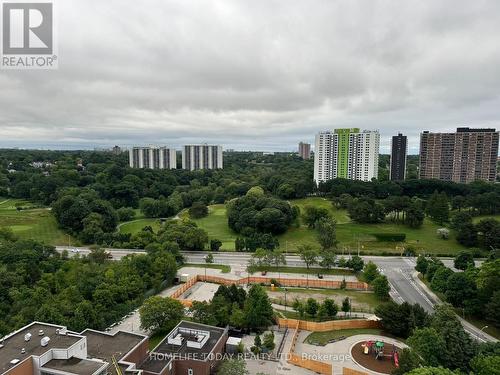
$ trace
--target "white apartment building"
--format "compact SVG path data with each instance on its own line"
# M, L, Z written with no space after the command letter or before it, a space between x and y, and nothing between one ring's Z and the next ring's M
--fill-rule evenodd
M175 169L177 166L176 153L175 149L164 147L150 146L148 147L134 147L129 150L129 164L131 168L160 169Z
M223 157L222 146L218 145L212 145L202 144L200 145L185 145L182 150L182 168L189 170L216 169L223 169Z
M315 142L314 179L317 184L336 178L343 178L356 180L369 181L373 178L378 178L378 163L379 157L380 135L378 131L361 131L357 128L351 129L339 129L317 133Z

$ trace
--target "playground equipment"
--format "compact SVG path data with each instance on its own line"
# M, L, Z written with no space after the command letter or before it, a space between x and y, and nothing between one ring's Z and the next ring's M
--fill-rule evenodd
M391 358L395 366L399 368L399 354L396 349L395 345L392 345L392 350L390 354L385 354L384 351L385 343L381 341L377 340L377 341L368 340L361 345L363 349L363 353L366 355L372 354L377 360L383 360L385 356Z
M396 368L399 368L399 354L396 350L395 352L394 350L393 357L394 364Z

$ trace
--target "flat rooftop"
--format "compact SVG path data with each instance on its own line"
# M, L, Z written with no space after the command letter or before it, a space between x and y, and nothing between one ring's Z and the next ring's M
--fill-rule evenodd
M114 334L110 334L93 330L87 329L80 334L87 337L87 353L90 358L96 358L107 362L110 364L108 371L112 374L116 373L115 369L112 363L112 357L114 356L118 362L134 348L146 338L145 336L122 331L119 331Z
M187 346L186 343L179 345L175 345L169 344L167 339L171 334L170 332L151 353L150 357L137 368L150 372L159 373L173 359L178 359L199 360L203 361L208 359L208 356L225 333L225 329L186 321L181 321L177 327L172 332L178 329L184 329L196 331L209 332L209 338L201 348L195 348ZM194 335L186 334L182 334L185 340L192 340L196 341Z
M38 356L54 348L65 349L70 347L82 339L81 335L76 335L72 333L64 334L56 333L56 330L64 330L65 327L41 323L34 323L10 334L4 339L0 341L4 345L0 350L0 373L5 372L15 366L9 362L16 359L20 362L33 355ZM46 346L41 346L41 339L48 336L50 340ZM31 339L25 342L25 335L31 333ZM39 335L39 330L43 330L43 335ZM24 354L21 353L22 349L26 350Z
M91 360L81 359L73 357L67 360L63 360L53 359L40 368L43 370L51 370L62 371L80 375L91 375L98 371L98 370L107 366L107 363Z

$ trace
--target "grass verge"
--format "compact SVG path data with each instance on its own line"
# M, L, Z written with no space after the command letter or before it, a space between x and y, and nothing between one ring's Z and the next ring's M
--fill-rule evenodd
M189 267L202 268L217 269L221 270L222 273L227 273L231 272L231 267L227 265L211 264L203 264L191 263L187 263L182 265L182 267Z
M266 268L261 267L257 267L256 271L263 271L264 269L270 272L279 273L277 272L286 273L299 274L303 274L318 275L316 274L325 275L353 276L356 276L356 273L351 270L347 269L342 269L336 268L327 270L322 268L309 268L309 270L305 267L264 267Z

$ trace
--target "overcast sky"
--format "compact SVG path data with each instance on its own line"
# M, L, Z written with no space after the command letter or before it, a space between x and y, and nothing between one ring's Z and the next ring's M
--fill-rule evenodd
M186 143L215 142L229 148L259 150L294 150L300 140L313 143L315 132L342 127L356 127L381 130L381 152L388 152L391 136L400 131L409 136L410 153L417 153L419 134L422 130L449 131L459 126L500 127L500 1L414 0L377 1L373 0L317 1L267 0L225 1L105 0L58 0L57 7L59 69L54 71L0 71L0 147L89 148L118 145L166 144L176 146Z

